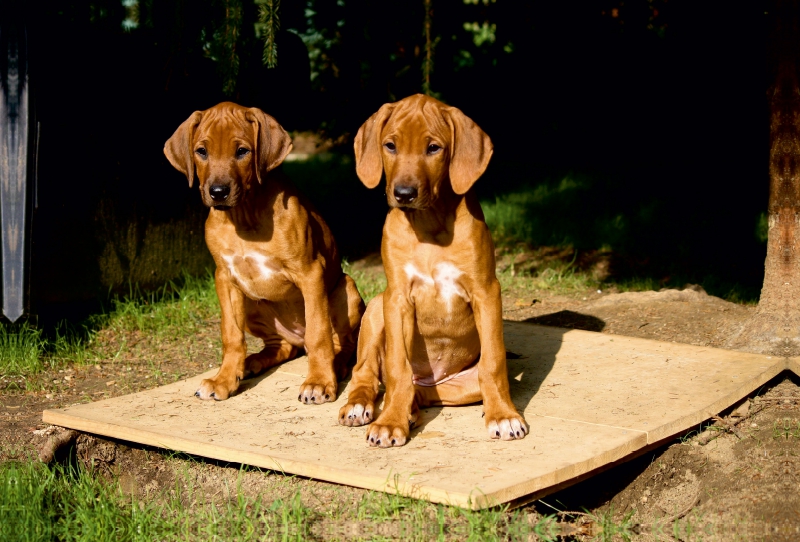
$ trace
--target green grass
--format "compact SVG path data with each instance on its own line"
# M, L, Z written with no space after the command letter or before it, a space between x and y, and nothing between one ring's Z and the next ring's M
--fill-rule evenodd
M385 290L387 285L386 277L384 273L371 269L355 269L348 261L344 260L342 264L344 272L351 276L356 283L359 293L366 304L377 295Z
M566 265L550 265L533 274L515 273L511 267L497 274L502 293L519 292L531 293L537 291L565 292L572 291L584 291L592 287L596 287L598 283L587 273L571 269Z
M519 242L534 246L574 246L582 249L606 246L617 248L625 244L633 232L633 220L620 208L601 209L590 204L596 188L589 179L570 174L555 182L543 182L534 186L524 186L514 191L495 196L493 200L485 199L481 201L487 224L491 230L497 245L512 245ZM648 216L647 205L639 215Z
M54 540L67 541L238 540L304 540L342 536L367 523L359 540L397 539L426 541L438 540L490 541L495 540L555 540L556 528L552 517L541 517L532 525L525 514L500 508L477 511L439 505L400 496L369 492L350 508L335 504L313 508L303 503L299 493L283 498L270 498L269 494L246 498L237 487L231 498L213 503L205 502L202 495L179 485L172 490L142 501L125 494L115 480L110 482L78 467L57 465L49 466L35 462L7 462L0 464L0 539L24 541Z
M786 439L793 438L800 439L800 422L787 418L780 420L781 421L776 420L773 425L773 439L779 439L781 438Z
M192 335L209 319L218 317L219 309L212 274L199 277L185 275L181 281L168 283L158 290L145 294L132 287L129 294L123 297L115 296L109 302L108 310L91 316L87 320L76 325L64 321L53 329L44 331L26 324L18 325L0 324L0 376L29 376L68 363L83 364L96 362L98 353L94 351L96 335L102 329L116 334L137 331L157 337L184 337Z
M698 283L709 293L733 302L753 303L758 300L763 274L763 251L766 238L767 215L737 217L737 223L726 230L720 225L729 223L731 217L713 214L721 211L698 213L690 200L669 203L658 190L631 190L623 179L612 176L572 172L560 175L543 175L532 179L520 178L516 183L500 182L509 175L523 175L519 170L509 170L503 175L496 173L495 193L486 187L480 202L497 247L507 251L523 247L569 247L582 253L596 251L608 252L614 256L613 275L608 279L621 290L659 289L663 287L681 287L687 283ZM751 219L754 229L746 228ZM679 211L685 207L686 217Z
M185 275L181 281L168 283L158 290L144 294L133 288L127 296L112 298L111 303L111 310L98 318L102 326L121 331L137 331L151 333L163 336L172 336L176 334L184 336L193 334L204 321L218 315L219 307L214 284L214 278L212 272L200 277Z
M110 483L82 469L57 465L52 467L32 462L25 463L7 462L0 465L0 536L4 540L112 541L193 540L260 540L266 538L284 540L306 540L308 536L308 517L315 514L294 498L287 501L278 499L266 505L261 498L247 499L240 496L220 505L211 504L189 507L181 500L187 497L179 492L167 492L158 499L141 501L124 494L116 482Z
M20 325L0 325L0 368L6 368L2 371L12 376L38 373L46 367L42 357L47 343L42 336L41 331L26 324Z

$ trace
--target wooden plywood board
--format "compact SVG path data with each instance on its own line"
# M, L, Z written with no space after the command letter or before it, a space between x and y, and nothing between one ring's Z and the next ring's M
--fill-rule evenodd
M339 408L346 402L347 386L333 404L306 406L296 401L296 392L305 376L306 358L291 361L243 384L241 392L224 402L203 402L192 396L200 380L216 371L136 394L44 412L43 421L88 432L223 460L244 463L317 479L371 489L400 493L437 502L476 508L507 502L559 485L621 459L653 443L687 429L736 402L787 367L784 359L616 336L507 322L505 328L507 350L516 354L509 362L513 398L531 427L531 435L521 441L504 442L487 439L479 405L425 409L406 447L385 450L370 448L365 441L365 428L340 427L336 420Z
M509 375L514 385L515 402L529 413L643 431L648 434L648 443L653 443L678 433L720 412L786 369L785 361L780 358L726 350L583 331L506 323L506 349L526 357L509 361Z

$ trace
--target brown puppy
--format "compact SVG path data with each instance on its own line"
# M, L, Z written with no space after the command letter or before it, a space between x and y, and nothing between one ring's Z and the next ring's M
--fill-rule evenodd
M405 444L419 407L433 404L460 405L483 400L486 426L490 437L507 440L523 438L529 429L510 399L503 334L500 286L495 274L494 246L479 204L470 188L485 170L494 149L488 136L459 110L420 94L381 107L360 129L354 142L358 176L367 187L376 187L385 171L387 197L390 208L383 231L382 256L388 281L387 290L370 302L362 323L349 403L340 409L339 424L351 426L370 424L366 438L371 446L390 447ZM377 420L373 421L380 376L386 385L385 406Z
M274 119L260 110L226 102L206 110L193 113L166 143L164 151L171 164L186 175L191 188L196 174L204 203L211 208L205 230L207 244L216 264L215 283L220 304L223 351L222 366L215 377L203 380L195 395L202 399L224 400L237 390L240 379L295 357L302 347L308 352L309 371L297 398L306 404L333 401L337 393L337 377L341 377L355 346L364 305L352 279L343 273L335 242L326 223L274 168L280 165L292 147L290 137ZM264 340L264 349L260 352L246 357L245 331Z

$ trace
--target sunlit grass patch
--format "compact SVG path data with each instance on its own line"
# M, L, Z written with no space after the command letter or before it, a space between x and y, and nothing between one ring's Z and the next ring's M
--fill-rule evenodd
M178 484L170 490L149 494L146 500L124 493L116 478L109 481L79 467L57 465L49 466L34 462L7 462L0 465L0 534L3 540L119 541L184 540L272 540L351 539L374 540L386 538L412 540L460 540L484 541L523 539L555 540L553 517L535 516L532 522L526 513L508 511L505 507L474 511L378 492L365 492L361 500L343 508L338 501L313 507L303 502L299 490L277 498L269 495L245 496L241 487L231 488L230 497L209 501L196 489Z
M132 287L128 296L111 298L108 311L93 315L87 320L79 324L61 323L53 329L41 330L29 325L0 325L0 375L34 375L47 368L52 368L65 363L83 364L96 362L99 353L95 351L97 335L101 332L110 333L140 332L147 333L149 337L164 338L186 337L193 334L210 319L218 317L219 308L212 274L199 277L185 275L181 281L170 282L157 291L145 294ZM32 385L33 381L26 381L26 387Z
M583 268L578 265L579 252L569 247L540 247L536 249L528 249L522 246L502 250L498 262L496 275L501 285L501 290L505 293L513 291L517 293L539 291L548 291L556 293L583 292L601 283L594 268Z
M517 272L512 265L497 274L503 292L507 292L512 290L517 292L548 291L565 293L582 291L597 286L598 282L592 277L590 272L576 269L568 263L566 264L552 264L532 272L521 271Z
M632 222L623 208L610 202L596 201L599 196L597 183L588 178L570 174L557 181L546 181L533 186L524 186L516 190L495 196L493 200L484 198L481 202L486 221L498 246L507 246L522 242L532 246L574 246L578 248L598 248L604 245L616 247L630 242ZM639 210L635 219L639 221L647 215L646 206Z
M342 262L343 270L354 280L361 296L365 303L366 303L386 289L387 283L385 274L377 268L356 268L346 260Z
M220 504L203 504L193 507L184 506L180 493L166 493L157 499L139 500L123 493L117 481L109 482L82 469L57 465L50 467L34 462L22 463L8 462L0 465L0 534L3 540L120 541L187 540L261 540L271 535L288 540L304 540L309 538L308 518L315 514L296 500L285 501L278 499L267 505L259 498L245 498L241 496Z
M171 281L158 290L145 294L132 287L128 296L114 298L111 302L111 311L101 317L105 326L112 329L147 332L161 335L190 334L207 319L215 316L220 312L214 284L213 273L198 277L185 275L179 283Z
M0 325L0 374L18 375L35 374L45 369L46 365L43 356L47 345L41 331L27 324L19 325Z

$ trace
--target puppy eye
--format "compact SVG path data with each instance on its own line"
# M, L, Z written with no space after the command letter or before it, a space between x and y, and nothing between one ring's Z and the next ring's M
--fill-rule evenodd
M393 153L396 151L396 147L394 143L392 142L386 142L384 145L384 146L388 151Z
M248 149L243 147L239 147L236 152L236 154L237 158L241 158L245 156L251 152Z
M202 157L205 158L207 157L207 152L205 148L201 147L195 150L196 154L197 154Z
M438 152L441 148L439 145L435 144L429 144L427 151L428 154L434 154Z

